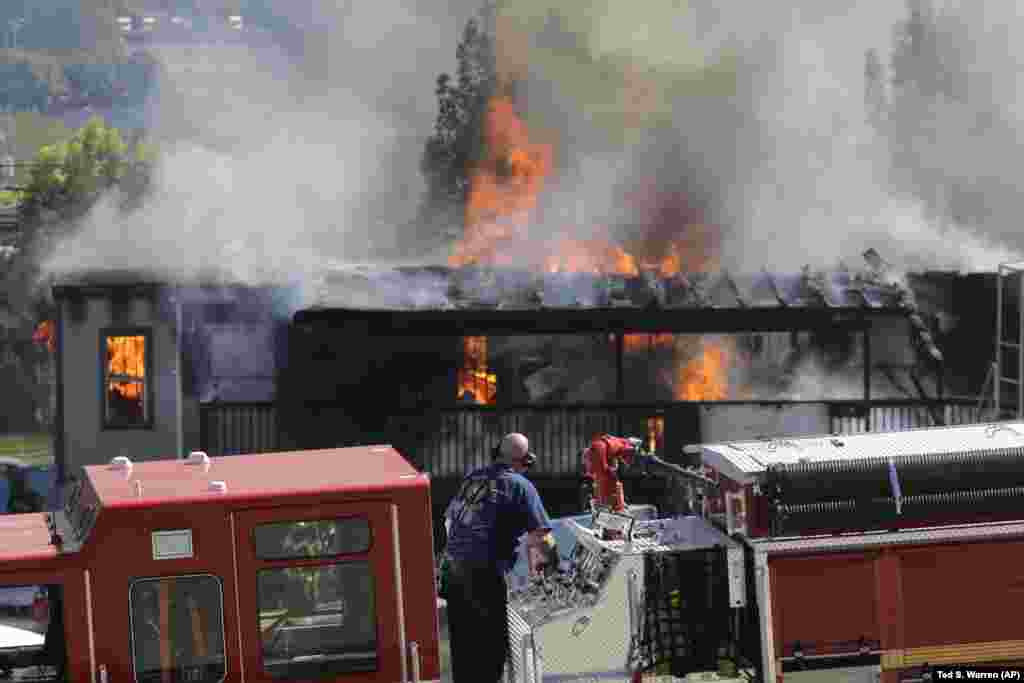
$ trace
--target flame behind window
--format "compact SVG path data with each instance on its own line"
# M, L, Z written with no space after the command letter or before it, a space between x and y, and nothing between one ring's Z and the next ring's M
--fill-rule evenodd
M684 365L677 367L675 391L677 401L711 401L726 400L730 397L729 372L733 350L732 340L728 338L715 340L705 338L701 340L702 349L700 355Z
M664 428L665 424L663 416L652 416L647 419L648 440L647 447L649 451L656 453L662 453L664 441Z
M458 372L458 398L462 400L471 400L476 403L488 405L493 404L496 396L497 380L496 375L488 371L487 356L487 337L480 336L476 337L463 337L464 365Z
M146 385L146 337L141 335L106 337L106 378L107 416L109 422L131 423L144 422L147 418L145 389Z

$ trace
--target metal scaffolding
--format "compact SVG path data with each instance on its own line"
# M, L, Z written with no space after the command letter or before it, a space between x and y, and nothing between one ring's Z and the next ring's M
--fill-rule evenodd
M1024 416L1024 262L999 264L997 281L995 381L993 385L995 411L997 419L1013 417L1020 419ZM1013 406L1004 406L1004 385L1015 387ZM1016 297L1009 286L1016 279ZM1006 354L1016 352L1016 360L1010 355L1010 362L1007 362ZM1009 412L1004 416L1004 409ZM1016 318L1016 325L1012 324Z

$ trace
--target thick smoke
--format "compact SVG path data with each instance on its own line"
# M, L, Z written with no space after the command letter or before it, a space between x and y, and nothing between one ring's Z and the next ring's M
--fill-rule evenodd
M302 32L302 43L282 50L255 29L251 44L158 45L152 48L164 67L150 118L160 155L154 198L135 214L119 217L111 201L103 202L44 263L45 275L113 268L142 269L186 277L216 269L226 278L248 283L303 279L329 261L355 261L395 254L397 244L422 254L412 223L423 188L417 164L436 115L435 80L440 71L452 71L458 34L476 7L472 0L453 0L441 3L410 3L396 0L368 3L327 1L295 4L313 12L289 18Z
M588 221L625 228L644 220L618 199L636 179L653 177L671 191L681 178L686 195L722 230L721 265L744 271L861 264L860 255L871 246L901 268L990 270L1000 261L1016 259L1024 243L1014 227L1019 205L1012 151L1020 147L1019 59L1013 38L1024 33L1024 22L1006 7L998 17L969 3L948 3L927 18L936 28L939 58L918 60L926 78L942 74L965 87L953 95L889 89L888 117L873 121L866 100L865 53L873 49L887 68L891 60L897 28L910 17L910 8L899 3L802 2L756 7L747 2L661 1L574 10L541 1L518 3L508 23L529 37L531 59L512 59L514 64L528 63L524 105L536 123L561 129L564 171L551 220L561 228L565 216L585 215Z
M557 130L559 168L547 184L544 210L530 235L615 236L634 239L650 221L650 211L623 199L642 186L680 195L710 223L721 226L721 266L746 271L857 263L870 246L904 269L947 268L990 269L1024 247L1014 223L1019 210L1015 168L1022 116L1016 37L1024 33L1024 22L1011 10L948 2L928 17L941 36L942 58L921 68L947 74L962 87L952 95L883 93L891 102L888 119L872 122L865 101L865 51L876 50L884 66L892 59L894 31L910 14L900 3L800 2L760 8L745 2L654 0L637 5L609 0L585 7L542 0L523 0L502 7L497 18L499 70L522 81L516 96L531 129ZM236 279L251 283L279 275L301 279L330 261L443 261L447 247L427 240L415 218L423 187L417 164L436 115L435 76L454 67L454 49L463 25L480 4L475 0L423 3L322 1L308 4L302 50L224 46L157 48L166 71L152 120L163 154L154 202L125 219L103 203L45 265L47 274L116 266L189 274L215 266Z

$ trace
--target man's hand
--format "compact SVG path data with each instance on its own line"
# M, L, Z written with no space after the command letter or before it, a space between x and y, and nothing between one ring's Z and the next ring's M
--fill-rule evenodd
M527 537L529 566L529 573L534 574L542 572L549 573L557 569L558 561L557 545L554 538L549 529L542 528L528 533Z

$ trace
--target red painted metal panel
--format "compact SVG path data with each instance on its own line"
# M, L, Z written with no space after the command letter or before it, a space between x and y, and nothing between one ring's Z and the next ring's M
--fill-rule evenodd
M147 508L174 503L223 501L246 502L278 499L282 496L387 492L419 485L417 471L396 451L388 446L366 446L325 450L241 455L211 458L209 467L187 464L179 459L135 463L129 472L106 466L92 466L84 468L104 508ZM210 481L223 481L227 487L224 493L210 491Z
M50 544L50 535L46 520L46 513L29 513L25 514L0 514L0 559L5 569L13 567L12 563L20 562L36 564L57 558L58 554L56 548Z
M766 497L761 495L755 495L753 491L753 486L747 484L745 491L748 514L748 530L750 538L758 538L768 536L770 532L770 514L769 503Z
M91 568L93 604L96 608L96 664L106 666L112 680L134 681L130 645L129 589L135 579L204 574L215 576L222 580L225 652L227 671L226 683L240 683L238 643L237 636L238 621L235 612L232 540L226 509L221 505L186 506L178 505L162 505L152 509L140 510L103 510L92 537L80 560ZM192 529L194 557L190 558L153 560L152 531Z
M906 647L1021 639L1019 615L1024 614L1024 541L1010 542L971 543L899 549L902 575L902 588L906 609Z
M875 590L874 599L878 607L879 635L881 650L903 649L905 640L905 623L900 561L898 554L891 549L884 549L874 554L875 574Z
M795 643L800 642L806 654L825 654L849 650L849 644L863 638L874 641L879 638L878 617L875 600L875 571L873 558L860 554L834 554L825 556L770 558L769 563L777 657L790 656Z
M415 489L406 489L396 496L398 506L401 560L402 564L403 597L406 613L406 628L409 641L419 643L421 667L420 674L424 680L440 679L439 626L437 604L433 538L432 504L428 479L422 478L422 486ZM429 567L425 564L430 557Z

